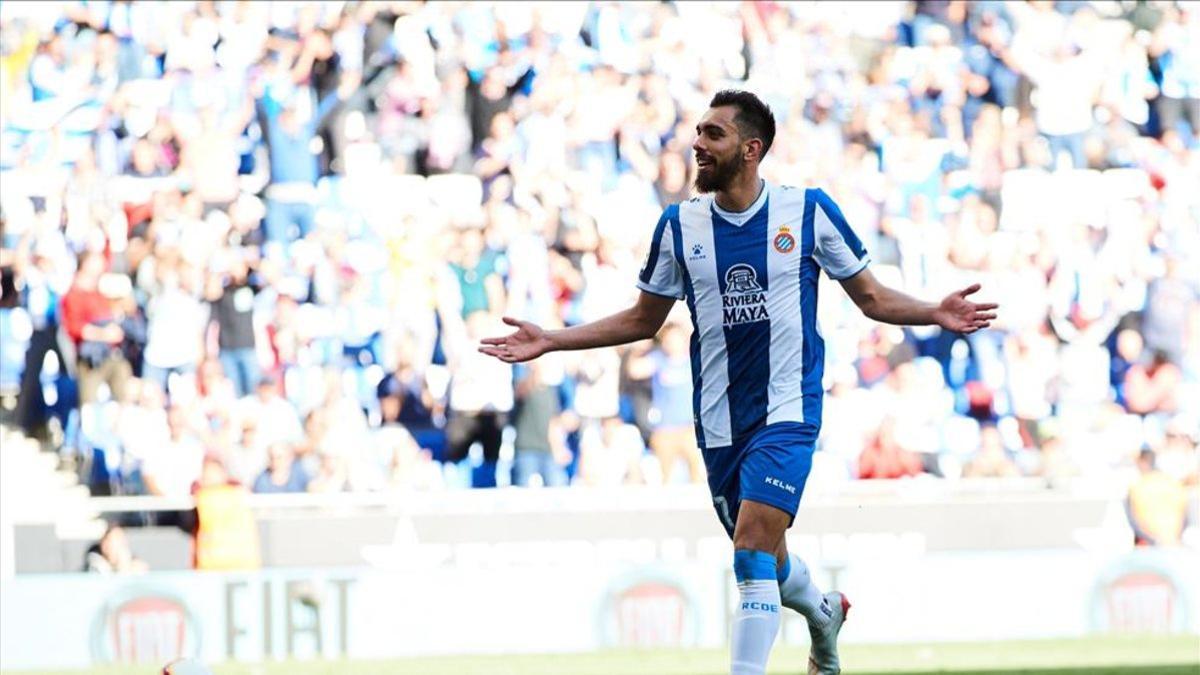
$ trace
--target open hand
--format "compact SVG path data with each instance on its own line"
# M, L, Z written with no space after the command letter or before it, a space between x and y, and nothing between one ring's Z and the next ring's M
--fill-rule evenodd
M991 320L996 318L995 310L999 306L994 303L973 303L966 298L980 290L980 284L976 283L968 287L950 294L943 299L934 313L935 322L944 329L963 334L969 334L981 329L988 328Z
M484 338L479 348L480 352L497 358L507 363L523 362L534 359L549 351L550 345L544 330L530 322L522 321L509 317L503 317L504 323L516 327L516 331L504 337Z

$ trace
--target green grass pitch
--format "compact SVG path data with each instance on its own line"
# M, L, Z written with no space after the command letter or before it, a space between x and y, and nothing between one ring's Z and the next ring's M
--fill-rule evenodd
M1098 637L1074 640L923 645L847 646L842 649L843 671L847 675L884 675L930 673L961 673L983 675L1200 675L1200 636L1171 637ZM214 668L216 675L577 675L722 675L727 672L727 654L722 650L623 650L583 654L448 657L367 661L287 662L249 665L227 664ZM775 649L768 672L772 675L792 675L806 672L807 650L788 646ZM143 667L95 669L87 671L99 675L131 675L157 672ZM77 673L83 671L37 671L36 675Z

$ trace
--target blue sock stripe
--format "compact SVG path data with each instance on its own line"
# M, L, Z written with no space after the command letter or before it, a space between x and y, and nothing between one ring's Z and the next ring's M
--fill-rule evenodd
M776 561L774 554L756 550L740 549L735 551L734 558L734 566L735 576L738 582L757 580L776 580L777 576Z
M787 579L790 574L791 568L790 555L786 555L784 559L782 566L778 567L777 576L777 581L782 584Z

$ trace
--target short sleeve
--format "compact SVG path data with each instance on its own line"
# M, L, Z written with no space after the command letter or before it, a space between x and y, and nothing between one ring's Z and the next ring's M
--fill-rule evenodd
M832 279L840 281L852 277L866 268L869 262L869 257L861 241L847 223L839 208L823 190L812 189L809 196L814 200L814 244L813 257Z
M636 286L643 291L657 295L679 299L684 297L683 277L674 248L675 233L674 228L678 226L678 205L671 205L663 213L654 229L647 257L640 271Z

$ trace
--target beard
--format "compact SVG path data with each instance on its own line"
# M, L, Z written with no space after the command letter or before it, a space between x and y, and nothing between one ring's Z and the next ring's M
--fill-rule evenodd
M718 192L727 189L744 164L744 160L740 154L736 154L730 159L723 162L714 157L712 166L706 171L698 168L694 183L695 189L702 193Z

